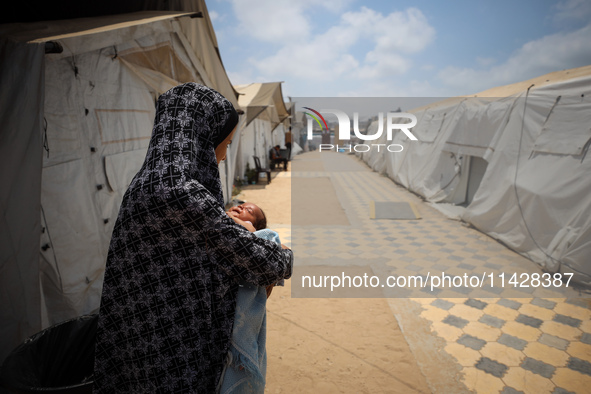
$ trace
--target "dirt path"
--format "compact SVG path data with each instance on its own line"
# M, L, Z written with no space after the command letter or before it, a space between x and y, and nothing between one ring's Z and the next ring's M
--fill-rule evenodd
M382 299L328 299L292 298L290 284L288 280L285 288L276 288L268 302L267 341L268 364L266 393L429 393L430 389L415 360L386 300ZM278 230L282 239L289 239L291 219L291 172L273 172L274 180L268 185L245 186L240 198L260 205L267 215L269 226Z

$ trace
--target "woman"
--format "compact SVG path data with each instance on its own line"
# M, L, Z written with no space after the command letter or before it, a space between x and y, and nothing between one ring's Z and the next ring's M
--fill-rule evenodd
M229 346L233 323L238 283L242 280L260 286L267 286L291 275L293 252L274 243L257 237L229 218L224 211L218 164L223 159L239 119L231 103L214 90L194 83L189 83L172 88L158 99L154 127L145 162L131 183L124 197L113 233L107 260L97 334L94 379L94 391L98 393L131 392L197 392L210 393L216 390Z

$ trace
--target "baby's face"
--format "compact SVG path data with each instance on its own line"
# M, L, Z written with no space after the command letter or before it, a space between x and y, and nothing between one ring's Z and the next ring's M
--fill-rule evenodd
M259 207L252 203L244 203L244 204L230 208L228 211L229 215L237 218L243 221L248 221L254 224L255 223L262 218L262 213Z

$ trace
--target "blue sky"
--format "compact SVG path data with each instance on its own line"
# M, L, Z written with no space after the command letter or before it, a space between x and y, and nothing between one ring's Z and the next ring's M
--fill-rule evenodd
M554 71L578 67L591 64L591 0L507 0L485 1L470 0L366 1L342 0L208 0L207 5L216 33L223 62L232 83L236 85L257 82L283 81L283 96L302 97L356 97L385 96L440 97L472 94L496 86L513 83Z

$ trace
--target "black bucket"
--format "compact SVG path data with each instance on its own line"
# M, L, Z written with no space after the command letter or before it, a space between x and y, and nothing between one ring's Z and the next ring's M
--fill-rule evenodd
M50 327L30 337L10 353L0 368L0 386L12 392L19 393L37 393L42 392L75 394L92 392L96 329L98 321L98 314L93 314L71 319Z

